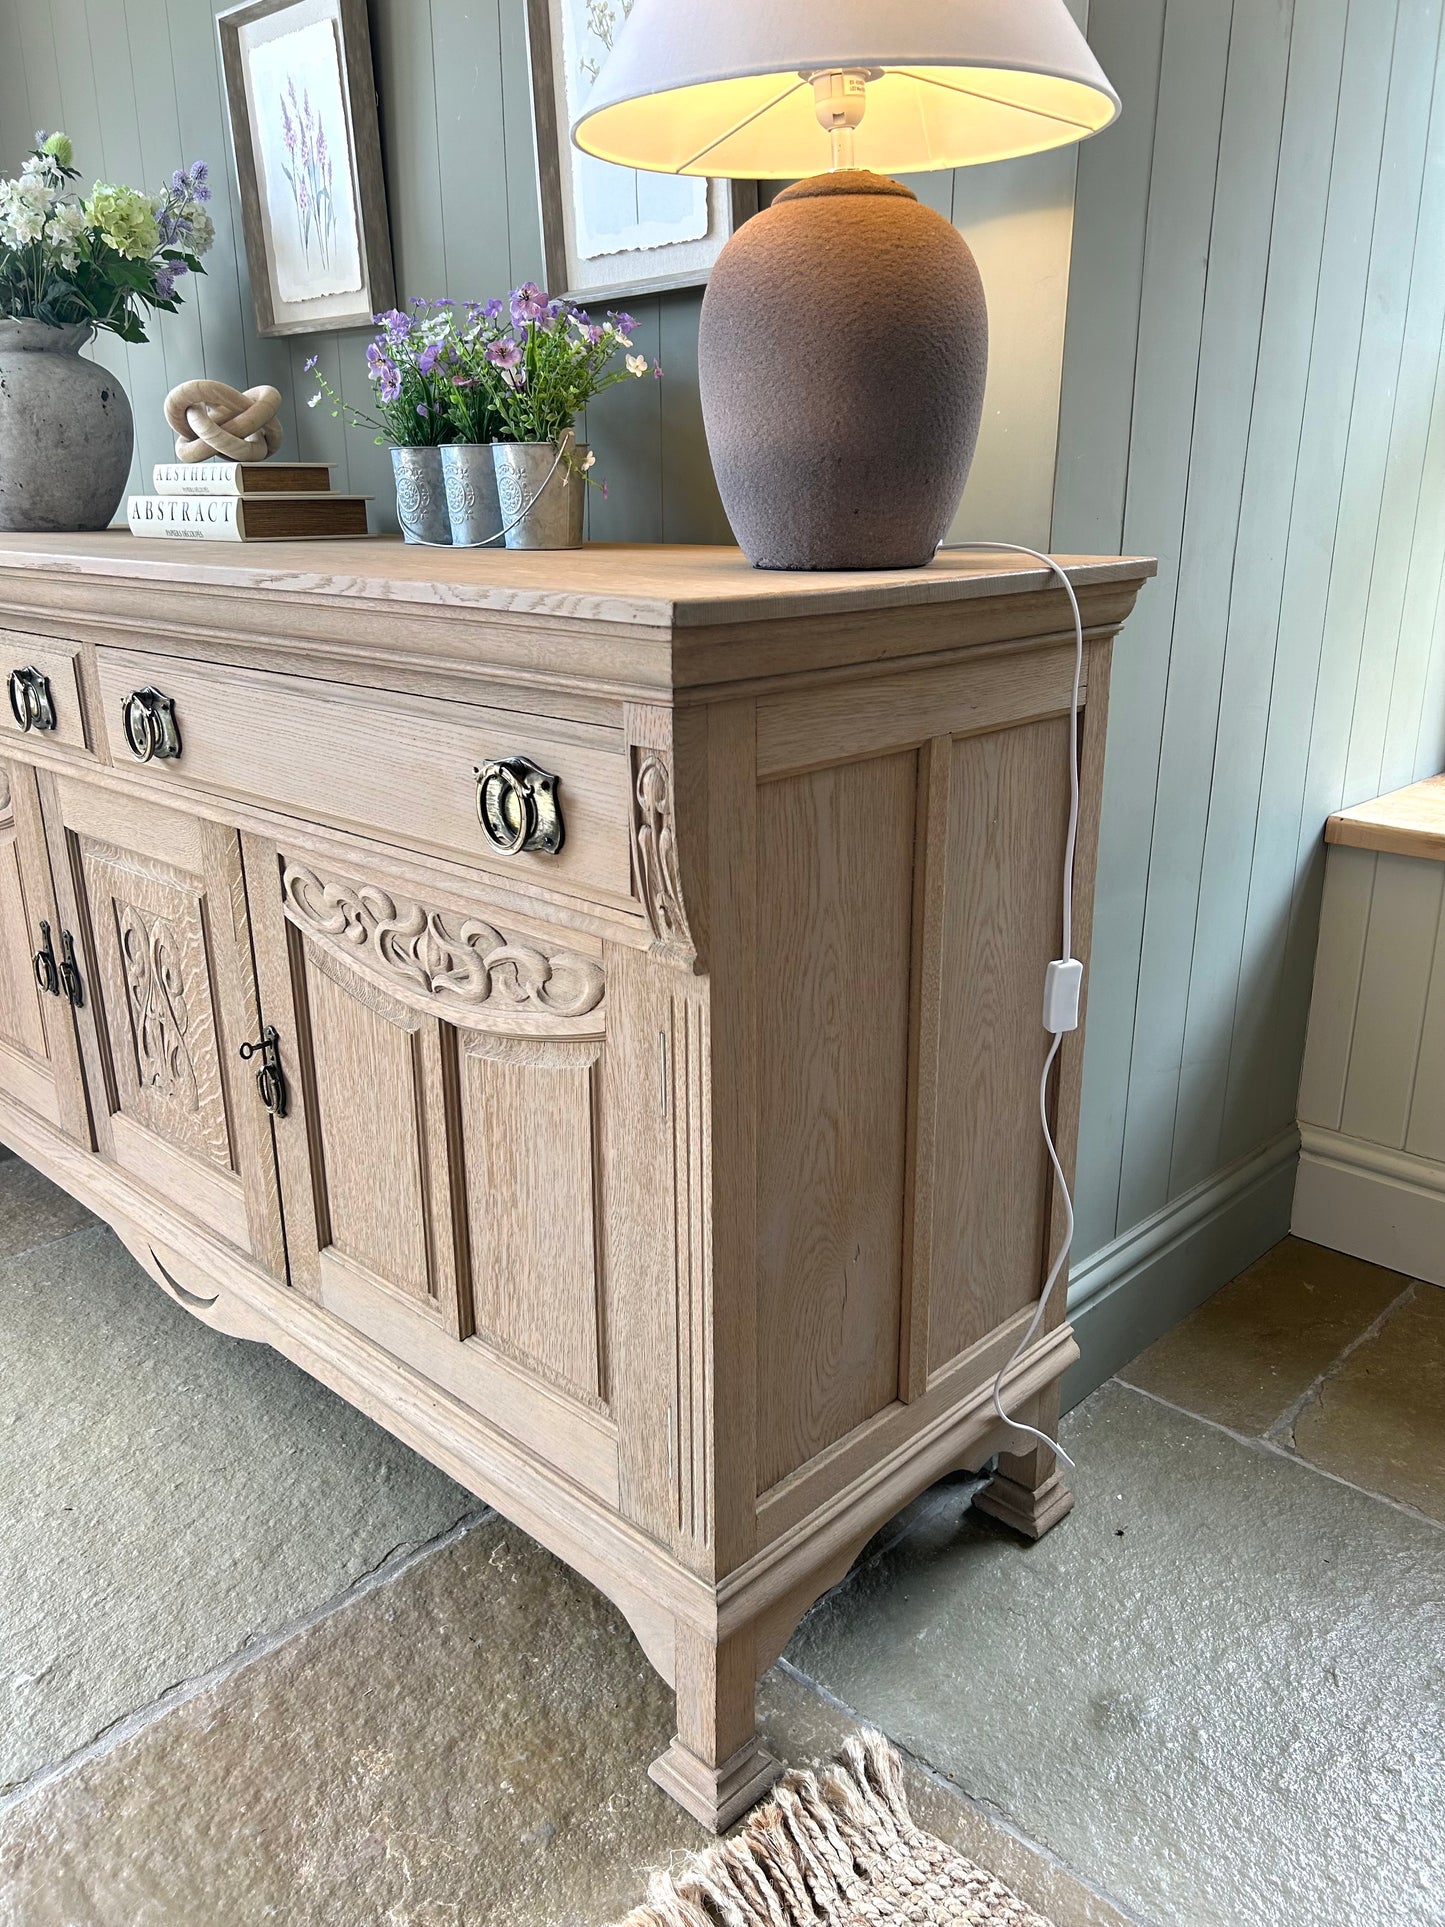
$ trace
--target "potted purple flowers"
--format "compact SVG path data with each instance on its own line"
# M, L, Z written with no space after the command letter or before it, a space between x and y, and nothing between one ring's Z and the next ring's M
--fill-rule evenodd
M598 322L575 304L550 298L531 282L511 292L507 303L487 303L485 322L471 353L471 373L488 388L499 427L492 449L506 543L510 548L557 548L581 546L585 481L596 457L574 436L577 417L600 392L619 381L648 374L647 358L629 353L633 323L626 313L610 313Z
M381 332L367 345L366 356L374 412L369 413L344 402L318 373L318 390L308 400L311 408L328 399L333 416L343 416L350 424L374 429L376 442L390 446L397 496L397 514L405 541L449 546L451 533L440 446L449 439L454 326L450 303L415 300L407 310L394 309L375 317ZM316 356L304 365L309 373L316 369Z
M374 412L367 414L342 401L320 376L310 406L330 400L333 414L376 431L376 440L391 446L399 519L405 540L473 547L503 539L511 549L580 546L584 492L595 456L576 440L576 419L594 397L614 383L662 372L631 350L632 317L619 312L600 319L527 283L506 297L457 308L447 300L414 302L375 318L381 331L366 349Z

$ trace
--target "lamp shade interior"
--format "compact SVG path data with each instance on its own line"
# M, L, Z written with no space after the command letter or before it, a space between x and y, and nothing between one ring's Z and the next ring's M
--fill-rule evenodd
M809 74L839 69L867 74L867 109L855 132L854 165L883 173L923 171L1003 159L1079 140L1107 126L1119 112L1119 100L1061 0L787 0L637 0L572 132L578 146L600 158L643 170L717 177L783 179L814 172L826 164L827 140L818 122Z

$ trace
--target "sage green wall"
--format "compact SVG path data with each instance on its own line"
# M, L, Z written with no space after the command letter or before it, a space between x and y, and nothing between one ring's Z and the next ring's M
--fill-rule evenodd
M1106 1256L1074 1267L1084 1300L1150 1265L1154 1305L1137 1298L1114 1338L1124 1345L1218 1278L1218 1269L1288 1227L1290 1141L1318 922L1323 820L1332 810L1441 769L1445 750L1445 663L1440 596L1445 540L1445 113L1439 0L1093 0L1090 37L1127 105L1117 129L1081 150L1053 533L1058 548L1157 553L1162 565L1119 645L1110 728L1079 1168L1079 1252ZM1249 1227L1219 1242L1242 1199Z
M180 160L204 155L216 169L218 240L199 291L137 351L102 343L98 351L126 385L138 418L135 488L171 450L159 407L169 385L203 371L243 386L267 380L283 391L289 447L338 464L338 484L374 494L382 525L392 525L389 461L369 438L301 405L314 387L302 364L314 352L334 388L353 403L367 401L361 332L265 342L254 331L218 70L214 13L230 0L0 0L0 163L13 172L35 127L66 128L86 176L159 184ZM398 292L476 298L543 275L523 0L369 0ZM969 229L989 288L996 351L978 460L955 534L1008 530L1036 544L1048 538L1076 159L1069 150L970 174L924 176L912 182L922 198ZM730 541L712 479L697 396L696 339L700 290L632 302L639 348L664 366L664 381L620 384L598 402L587 423L610 494L589 496L589 534L600 540ZM1088 0L1069 0L1082 20Z

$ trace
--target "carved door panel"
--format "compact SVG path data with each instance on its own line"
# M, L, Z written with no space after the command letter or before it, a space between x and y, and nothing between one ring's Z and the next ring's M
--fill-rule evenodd
M285 1276L274 1159L268 1117L252 1071L240 1058L240 1047L258 1035L258 1015L239 842L234 830L60 777L43 782L54 870L63 915L75 930L87 989L77 1020L100 1152L183 1212Z
M414 886L381 887L247 837L246 864L264 1016L277 1030L295 1101L276 1132L293 1285L452 1392L571 1468L603 1478L608 1452L598 1204L600 1084L605 982L600 943L492 922L492 913L420 900Z
M34 772L23 763L0 762L0 1089L88 1145L89 1129L70 1002L60 992L59 963L63 956L63 935L55 902ZM56 962L53 992L45 954Z

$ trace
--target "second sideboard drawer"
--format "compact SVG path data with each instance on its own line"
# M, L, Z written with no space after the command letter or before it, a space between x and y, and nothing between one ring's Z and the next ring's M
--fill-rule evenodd
M453 856L583 894L627 900L630 889L627 766L621 729L271 672L102 647L97 653L105 723L113 761L120 768L144 768L158 781L223 791L260 804ZM560 850L507 853L487 837L478 810L479 775L493 760L525 758L553 777L562 833ZM145 713L156 718L146 739Z
M79 646L0 627L0 740L27 734L35 741L61 745L82 751L88 749L77 671Z

